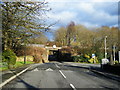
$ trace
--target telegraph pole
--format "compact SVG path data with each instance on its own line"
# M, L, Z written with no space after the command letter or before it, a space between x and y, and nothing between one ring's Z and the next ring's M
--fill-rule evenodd
M120 62L120 51L118 51L119 56L118 54L119 58L119 64Z
M105 59L107 59L107 53L106 42L107 36L105 36Z
M113 51L114 59L114 64L115 62L115 49L116 47L114 43L113 47Z

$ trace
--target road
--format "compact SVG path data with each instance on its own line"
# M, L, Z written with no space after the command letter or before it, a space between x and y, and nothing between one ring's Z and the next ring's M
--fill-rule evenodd
M68 89L68 88L72 90L78 90L80 88L101 88L106 90L113 89L117 89L119 90L120 82L110 79L107 78L89 71L89 69L86 69L75 66L70 65L56 62L51 62L53 63L37 64L36 64L28 69L26 72L19 76L15 79L10 82L4 86L3 85L3 90L9 88L13 89L18 88L24 88L24 90L30 90L28 89L32 88L32 90L36 89L37 90L41 89L48 88L65 89L64 88Z

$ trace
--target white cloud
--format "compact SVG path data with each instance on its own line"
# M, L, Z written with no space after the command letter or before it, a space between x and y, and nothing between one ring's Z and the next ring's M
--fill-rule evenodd
M118 24L114 24L116 25L112 25L111 27L118 27Z
M76 24L80 24L84 25L88 27L97 27L106 26L106 25L111 27L114 26L118 26L118 17L117 13L118 7L118 1L120 0L45 0L49 2L49 7L53 8L52 9L52 11L46 14L50 17L51 20L48 20L48 24L50 22L54 22L59 20L59 22L55 25L52 27L50 28L54 30L59 28L59 27L67 25L70 21L74 21Z
M56 2L61 3L74 2L119 2L119 0L45 0L48 2L53 2L51 3Z
M90 27L99 27L99 25L97 24L95 24L87 22L81 22L82 25L84 25L89 28Z
M87 22L85 23L84 24L88 26L92 25L90 26L96 25L94 26L99 25L113 25L111 24L115 25L117 22L118 17L117 16L115 13L113 16L113 13L118 12L116 11L118 10L113 7L118 3L114 3L114 5L112 4L113 0L84 0L84 2L79 0L73 0L75 1L71 0L48 0L49 4L52 9L52 12L47 14L49 15L48 16L54 21L58 21L59 19L59 25L61 24L65 24L65 25L69 23L70 21L74 21L78 24L83 22ZM119 0L114 0L114 2L116 2ZM107 3L108 1L112 3ZM109 9L110 7L110 11Z
M103 23L109 23L113 22L113 23L117 21L118 17L117 19L117 16L113 16L108 14L109 13L102 12L98 13L96 12L93 18L95 21L96 19L96 22L100 23L98 22Z
M81 22L86 22L91 23L91 25L91 26L95 24L104 25L110 25L115 24L119 21L117 21L118 17L118 15L109 14L112 12L110 11L116 12L117 12L117 9L112 8L112 6L116 6L115 5L118 3L114 3L115 4L113 5L113 3L110 3L107 5L108 4L106 3L101 2L103 3L94 2L96 3L86 2L88 3L82 2L83 3L79 2L78 7L79 17L80 15L79 20L81 20ZM104 4L105 5L106 4L106 6L105 8L107 8L106 10L104 10L104 8L102 8L102 4ZM99 8L100 8L101 5L101 9L100 9L96 8L96 6L97 8L99 4ZM112 9L109 11L107 9L108 9L110 8ZM90 24L89 25L87 24L84 24L89 26ZM107 13L106 11L107 10Z
M92 0L92 2L119 2L119 0Z
M78 10L83 11L89 13L94 13L95 12L95 8L94 10L92 3L93 5L93 3L86 2L88 3L83 2L81 3L80 1L76 8L78 8Z
M52 19L56 21L58 20L62 23L69 23L69 21L73 20L76 16L77 14L73 12L65 11L55 14L53 13L49 13L48 16Z

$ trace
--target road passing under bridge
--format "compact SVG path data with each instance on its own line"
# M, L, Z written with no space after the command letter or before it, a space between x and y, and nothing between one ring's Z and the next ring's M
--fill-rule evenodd
M50 62L52 63L36 64L31 67L24 73L4 86L3 85L3 90L7 88L12 89L20 88L24 88L25 90L29 90L31 87L33 90L35 89L37 90L47 88L51 88L62 89L66 88L67 89L76 90L80 88L84 88L89 89L89 88L96 89L94 88L99 89L97 88L102 89L108 90L111 89L120 89L119 86L120 86L120 82L113 80L107 78L90 71L89 69L86 69L74 66L64 63L54 62Z

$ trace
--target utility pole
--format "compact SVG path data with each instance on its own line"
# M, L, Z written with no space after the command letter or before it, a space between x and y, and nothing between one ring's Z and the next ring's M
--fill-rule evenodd
M119 58L119 64L120 62L120 51L118 51L119 56L118 54Z
M105 36L105 59L107 59L107 54L106 43L107 36Z
M114 59L114 65L115 63L115 49L116 47L114 43L113 47L113 51Z

